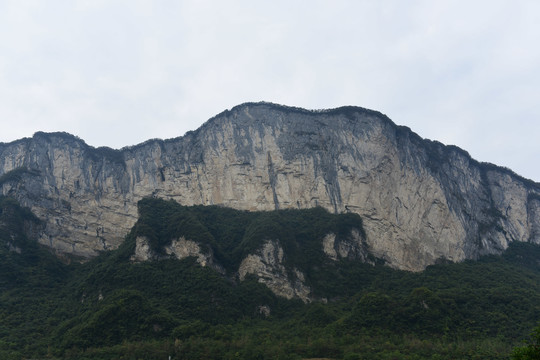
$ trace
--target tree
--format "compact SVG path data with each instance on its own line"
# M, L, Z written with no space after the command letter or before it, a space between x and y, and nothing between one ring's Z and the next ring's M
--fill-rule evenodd
M526 341L526 345L522 347L514 348L512 355L512 360L540 360L540 324L532 331L530 339Z

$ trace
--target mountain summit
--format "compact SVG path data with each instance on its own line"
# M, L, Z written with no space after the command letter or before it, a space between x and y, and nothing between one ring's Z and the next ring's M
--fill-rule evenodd
M54 249L57 253L89 258L102 251L117 248L137 220L137 201L147 197L172 199L183 205L217 205L250 211L322 207L333 213L356 213L362 218L365 234L365 243L370 254L396 268L417 271L440 261L460 261L503 251L514 241L540 243L540 184L520 177L508 169L476 161L461 149L421 138L406 127L398 126L381 113L358 107L344 107L330 110L312 111L266 103L246 103L219 114L194 131L174 139L154 140L120 150L90 147L77 137L64 133L37 133L32 137L0 145L0 183L2 194L15 198L42 220L42 227L36 230L40 243Z

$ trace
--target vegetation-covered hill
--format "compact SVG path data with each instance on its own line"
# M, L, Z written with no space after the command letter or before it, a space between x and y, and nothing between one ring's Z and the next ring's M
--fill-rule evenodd
M295 359L321 357L337 359L507 359L510 353L540 320L540 247L516 242L503 254L457 264L450 263L431 266L421 273L397 271L381 264L371 265L352 260L326 261L320 251L320 235L332 230L335 234L353 227L361 227L361 219L355 215L332 215L321 209L251 213L216 207L184 207L172 202L150 199L139 202L140 219L121 247L85 263L63 263L26 236L39 227L39 220L11 199L2 197L0 203L0 358L133 359L256 359ZM240 282L233 273L241 258L254 249L268 232L281 239L290 264L305 270L315 291L330 301L307 304L277 297L253 277ZM137 263L131 262L136 236L147 235L156 250L173 238L183 235L213 248L216 257L226 270L224 275L208 267L201 267L192 257L183 260L169 259Z

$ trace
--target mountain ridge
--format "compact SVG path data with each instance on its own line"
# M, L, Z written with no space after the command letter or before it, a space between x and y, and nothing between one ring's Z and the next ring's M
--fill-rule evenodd
M207 120L196 129L187 131L184 135L177 136L169 138L151 138L137 144L123 146L119 148L108 146L94 146L86 143L84 139L74 134L62 131L50 131L52 132L39 131L35 132L32 137L25 137L11 141L5 142L0 142L0 147L14 145L20 142L30 141L36 136L55 137L57 136L71 138L76 141L82 142L90 151L98 151L102 150L112 153L135 149L141 147L154 143L162 143L173 142L183 138L187 135L196 134L206 123L210 122L219 117L227 115L246 106L250 106L265 105L291 112L297 112L305 114L334 114L347 111L348 110L363 111L367 113L378 115L385 119L396 128L409 133L421 142L433 144L440 146L446 149L452 149L462 153L469 158L469 160L481 166L492 168L499 171L505 172L512 176L517 178L522 181L536 186L540 186L540 182L534 180L521 175L517 173L509 167L498 165L494 163L477 160L465 149L453 144L446 144L439 141L422 137L410 128L409 126L396 124L395 122L382 112L358 106L350 105L346 105L335 108L325 109L306 109L299 107L290 106L264 101L258 102L246 102L225 110L212 117Z

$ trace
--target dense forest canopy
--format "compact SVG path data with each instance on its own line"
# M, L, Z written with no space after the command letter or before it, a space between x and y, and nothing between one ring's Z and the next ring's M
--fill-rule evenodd
M353 227L362 228L361 218L353 214L333 215L321 209L276 211L255 213L216 207L185 207L170 201L146 199L139 203L139 220L121 246L85 263L61 261L28 236L41 223L32 213L9 198L0 197L0 358L130 359L149 358L197 359L201 358L290 359L322 357L336 359L508 359L514 346L519 346L540 320L540 246L514 242L502 256L488 256L477 261L437 264L417 273L394 270L375 260L371 263L344 259L334 262L327 261L320 249L321 235L331 230L337 234ZM287 254L287 265L304 269L314 292L328 300L309 303L277 297L253 276L241 281L233 274L241 259L255 249L269 232L281 241ZM185 236L212 247L218 260L226 270L225 275L198 264L194 258L131 262L136 236L147 235L156 251L174 237Z

